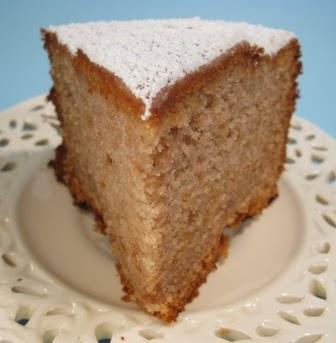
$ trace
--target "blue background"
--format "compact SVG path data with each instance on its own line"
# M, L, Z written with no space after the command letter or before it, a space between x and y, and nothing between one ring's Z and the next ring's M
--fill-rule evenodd
M336 72L336 1L328 0L268 0L196 1L161 0L136 1L120 0L116 1L100 0L95 1L65 0L52 1L48 0L1 0L0 5L0 110L32 96L48 92L51 83L48 71L48 62L40 40L39 27L72 22L117 19L122 20L148 18L183 17L198 16L211 19L220 19L258 23L277 28L283 28L294 32L299 38L302 46L304 73L300 78L300 86L301 98L298 103L297 113L315 123L335 137L336 133L336 96L335 92Z

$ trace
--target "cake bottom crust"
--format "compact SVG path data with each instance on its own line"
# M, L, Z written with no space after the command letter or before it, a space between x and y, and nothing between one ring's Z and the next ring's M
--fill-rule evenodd
M221 256L227 257L229 242L228 237L223 234L219 237L217 245L213 247L209 254L201 262L201 268L198 272L193 274L194 278L188 283L189 287L178 291L174 297L168 300L163 298L161 303L156 296L151 299L150 295L144 299L136 294L124 271L121 263L117 261L117 267L125 295L122 300L129 301L134 301L148 313L155 316L168 323L175 321L179 313L184 310L185 305L192 301L198 294L198 289L202 284L206 282L207 276L212 270L216 269L216 263ZM71 163L67 158L66 149L64 145L60 145L56 150L56 154L55 159L50 162L55 172L57 179L65 184L71 192L75 204L80 207L90 211L95 215L96 230L104 234L106 233L106 226L104 222L102 214L98 211L92 197L84 192L76 175L74 175ZM270 204L272 200L276 198L278 193L277 186L275 185L265 190L262 197L253 202L244 213L236 213L235 219L229 223L223 223L223 229L225 226L236 227L246 219L254 216L259 213Z

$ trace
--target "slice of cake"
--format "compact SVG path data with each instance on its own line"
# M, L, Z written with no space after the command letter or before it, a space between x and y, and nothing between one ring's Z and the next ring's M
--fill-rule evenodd
M223 228L239 224L243 220L260 212L277 194L276 183L283 168L287 131L297 95L296 78L300 70L298 42L291 33L243 23L229 23L221 21L207 21L195 18L176 20L158 20L73 24L43 29L43 37L49 54L54 85L49 97L54 102L63 131L63 144L58 148L54 164L58 176L67 185L78 204L84 204L93 210L97 219L97 227L109 237L127 297L135 301L148 312L168 322L174 320L187 303L191 301L225 249Z

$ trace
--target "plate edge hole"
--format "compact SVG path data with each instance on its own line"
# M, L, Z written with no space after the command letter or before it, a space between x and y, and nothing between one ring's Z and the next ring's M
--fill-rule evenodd
M326 241L321 241L323 242L319 242L316 247L316 251L321 254L327 254L329 253L331 248L330 243Z
M325 309L324 307L319 308L315 307L310 307L303 310L304 315L305 315L309 317L318 317L322 315L324 313Z
M264 337L272 337L276 335L276 334L281 330L270 327L267 327L263 325L260 325L256 328L256 332L259 336Z
M322 205L325 206L329 205L329 201L324 197L318 194L315 197L316 202L317 202Z
M0 148L1 148L5 147L9 145L10 141L9 139L5 137L5 138L0 139Z
M26 326L30 320L36 308L36 305L29 304L27 305L20 306L16 313L15 317L15 321L19 324L23 326Z
M219 329L215 331L215 336L222 339L226 340L230 342L236 342L244 340L250 340L251 338L250 336L245 333L241 331L229 328L219 328Z
M53 343L53 342L58 334L58 330L56 329L51 329L46 331L45 331L42 337L43 343Z
M301 302L304 298L299 296L288 294L283 294L276 298L276 299L279 303L286 304L292 304Z
M323 300L327 300L327 292L324 286L319 280L315 279L313 280L312 280L309 286L309 290L312 295Z
M115 326L107 322L105 322L96 326L95 331L95 336L98 343L101 342L110 342L112 338L115 327Z
M279 311L278 313L281 318L286 321L292 324L297 325L301 325L300 321L297 318L294 314L284 311Z
M308 267L308 271L313 274L317 275L322 273L326 271L328 268L328 266L327 262L322 261L320 262L316 262L312 264Z
M5 253L1 256L4 263L10 267L17 267L19 264L18 260L15 254L16 253L12 253L8 252L10 253Z

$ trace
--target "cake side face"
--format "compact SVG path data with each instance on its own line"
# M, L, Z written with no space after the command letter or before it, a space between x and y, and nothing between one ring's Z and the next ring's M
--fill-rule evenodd
M225 226L238 224L245 218L259 213L277 194L276 182L281 172L285 154L286 135L296 96L296 77L299 71L299 49L296 40L292 40L272 56L264 53L262 49L245 43L236 46L217 59L176 82L162 100L156 100L158 108L165 111L166 115L144 121L133 115L140 107L128 106L127 96L120 102L120 93L127 92L118 78L112 82L119 82L120 89L105 86L110 73L94 63L82 52L75 55L57 39L56 35L49 32L45 37L51 60L54 89L52 96L62 123L64 140L56 161L60 175L78 201L88 203L98 214L104 230L110 238L123 283L129 298L135 301L148 312L168 321L172 321L197 292L226 246L222 231Z
M300 70L298 43L294 39L274 57L263 55L258 48L242 44L233 53L208 66L204 73L182 85L187 92L179 95L169 108L169 116L160 119L161 137L153 156L155 167L151 177L147 179L146 188L150 194L149 201L160 210L156 217L154 230L161 230L163 237L161 251L171 251L169 255L162 254L164 260L160 280L161 288L174 299L179 290L187 290L191 280L198 280L194 275L202 275L203 267L199 260L206 260L210 249L217 245L223 232L223 227L239 225L244 219L256 215L270 203L277 195L277 181L283 169L289 120L294 109L297 95L296 78Z
M164 94L160 92L163 88L167 89L180 79L212 61L218 56L226 53L237 44L244 42L261 47L266 54L274 55L295 36L291 33L286 31L272 29L257 25L219 21L200 20L199 18L185 19L151 20L121 22L98 22L66 25L48 28L48 31L55 33L59 41L66 46L73 55L81 51L94 63L102 67L120 79L144 106L140 113L144 120L160 113L159 108L153 109L152 104L154 100L162 100Z

